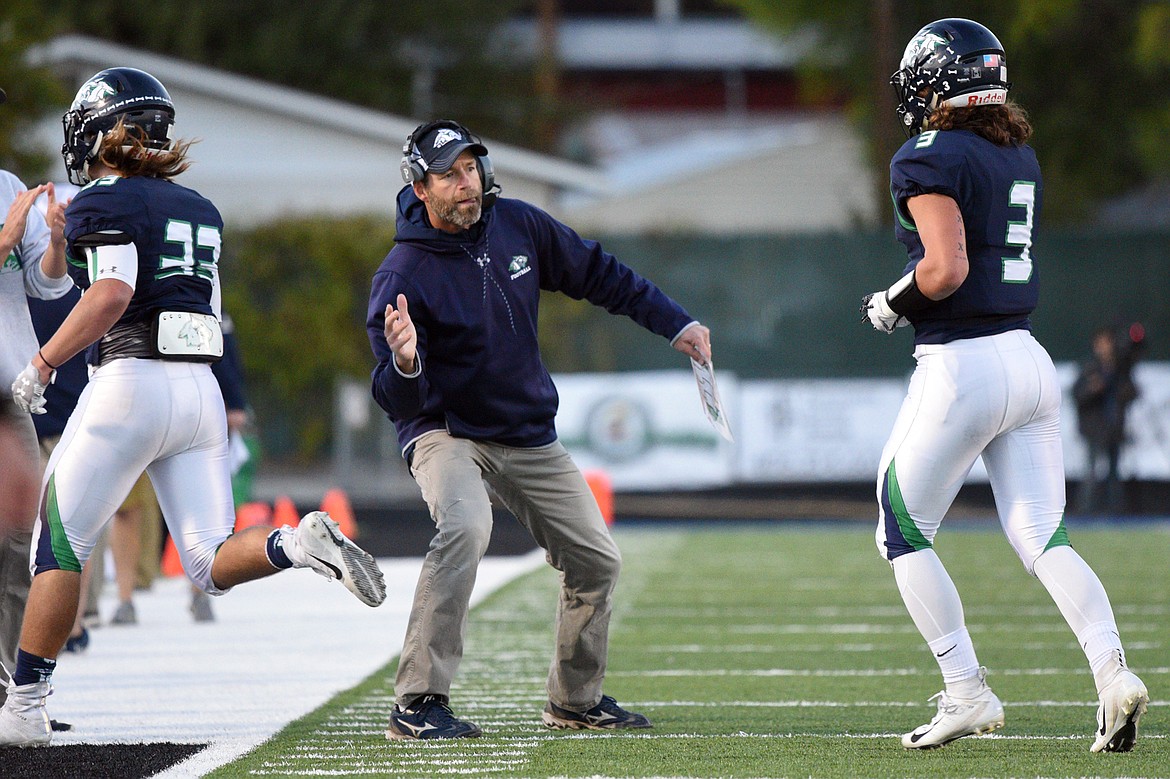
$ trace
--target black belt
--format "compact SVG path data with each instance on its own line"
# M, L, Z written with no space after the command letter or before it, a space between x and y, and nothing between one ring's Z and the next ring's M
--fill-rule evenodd
M151 327L149 323L115 324L98 342L98 357L95 365L101 366L118 359L129 358L158 359L151 346Z

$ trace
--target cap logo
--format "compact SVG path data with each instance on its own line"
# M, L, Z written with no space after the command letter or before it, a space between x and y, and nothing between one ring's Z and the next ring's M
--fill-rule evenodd
M442 128L437 132L432 145L432 149L438 149L452 141L461 140L461 135L455 130L447 128Z
M113 86L102 80L93 80L83 85L79 91L76 98L76 102L87 103L95 103L100 101L105 98L116 94L116 90Z

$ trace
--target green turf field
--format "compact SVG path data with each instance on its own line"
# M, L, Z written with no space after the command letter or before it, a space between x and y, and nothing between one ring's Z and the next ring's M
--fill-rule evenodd
M1170 777L1170 745L1166 715L1170 635L1170 526L1070 527L1073 543L1100 575L1111 595L1131 665L1145 680L1153 698L1133 753L1089 754L1097 700L1084 657L1041 584L1026 575L998 530L944 528L936 547L963 594L969 628L990 682L1006 706L1007 726L994 736L963 739L937 751L906 752L897 737L931 718L935 707L926 700L942 687L938 669L898 599L888 566L877 555L869 526L799 527L780 525L675 529L616 529L626 563L617 594L606 692L653 719L655 729L625 734L549 732L539 723L557 584L554 572L544 567L504 588L473 612L461 675L453 694L455 712L482 725L486 737L458 742L389 742L382 735L392 699L392 664L213 776L574 777L1001 777Z

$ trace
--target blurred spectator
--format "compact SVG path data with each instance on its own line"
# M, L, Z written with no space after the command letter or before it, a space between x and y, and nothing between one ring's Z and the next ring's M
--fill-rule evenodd
M1087 463L1078 498L1078 508L1082 513L1094 514L1104 511L1115 514L1124 509L1124 496L1118 468L1121 450L1126 438L1125 426L1128 407L1140 394L1132 378L1132 368L1137 359L1144 334L1140 325L1134 325L1129 331L1129 341L1122 347L1113 328L1101 328L1094 335L1092 342L1092 356L1082 367L1073 388L1078 420L1078 428L1087 448Z
M0 539L10 530L28 530L36 513L40 475L38 462L35 453L27 451L26 440L20 429L26 415L18 410L5 389L0 388Z
M4 459L25 457L25 467L3 467L4 492L15 488L11 505L0 504L0 591L0 665L9 672L15 667L19 638L31 581L30 553L36 501L28 513L25 470L30 463L37 469L38 490L41 467L33 424L28 414L9 414L9 387L30 371L25 362L38 346L26 303L26 296L53 298L64 294L74 285L66 272L64 237L64 204L56 199L56 189L50 184L29 189L10 172L0 170L0 387L4 392L5 436ZM34 199L44 192L54 199L47 207L49 219L33 206ZM0 674L0 704L6 700L8 693L4 674Z
M259 455L259 447L252 423L252 416L248 406L244 381L242 360L238 341L234 329L234 322L225 310L222 320L222 329L224 344L224 357L212 367L225 401L229 438L229 452L231 459L233 498L236 507L251 500L252 487Z

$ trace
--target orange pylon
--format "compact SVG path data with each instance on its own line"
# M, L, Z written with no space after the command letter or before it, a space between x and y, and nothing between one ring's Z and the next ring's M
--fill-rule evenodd
M168 536L160 564L160 571L164 576L171 577L182 576L184 572L173 538Z
M607 472L599 469L592 469L584 472L583 474L594 496L606 524L611 526L614 521L614 498L612 482Z
M272 524L272 509L266 503L258 502L246 502L239 505L236 510L235 530L238 531L251 526Z
M351 539L357 538L359 531L352 508L345 491L338 487L334 487L325 492L321 506L321 510L327 512L333 520L337 522L342 533Z
M299 525L300 519L295 505L289 497L285 496L280 496L274 501L272 515L272 525L278 528L286 524L294 528Z

